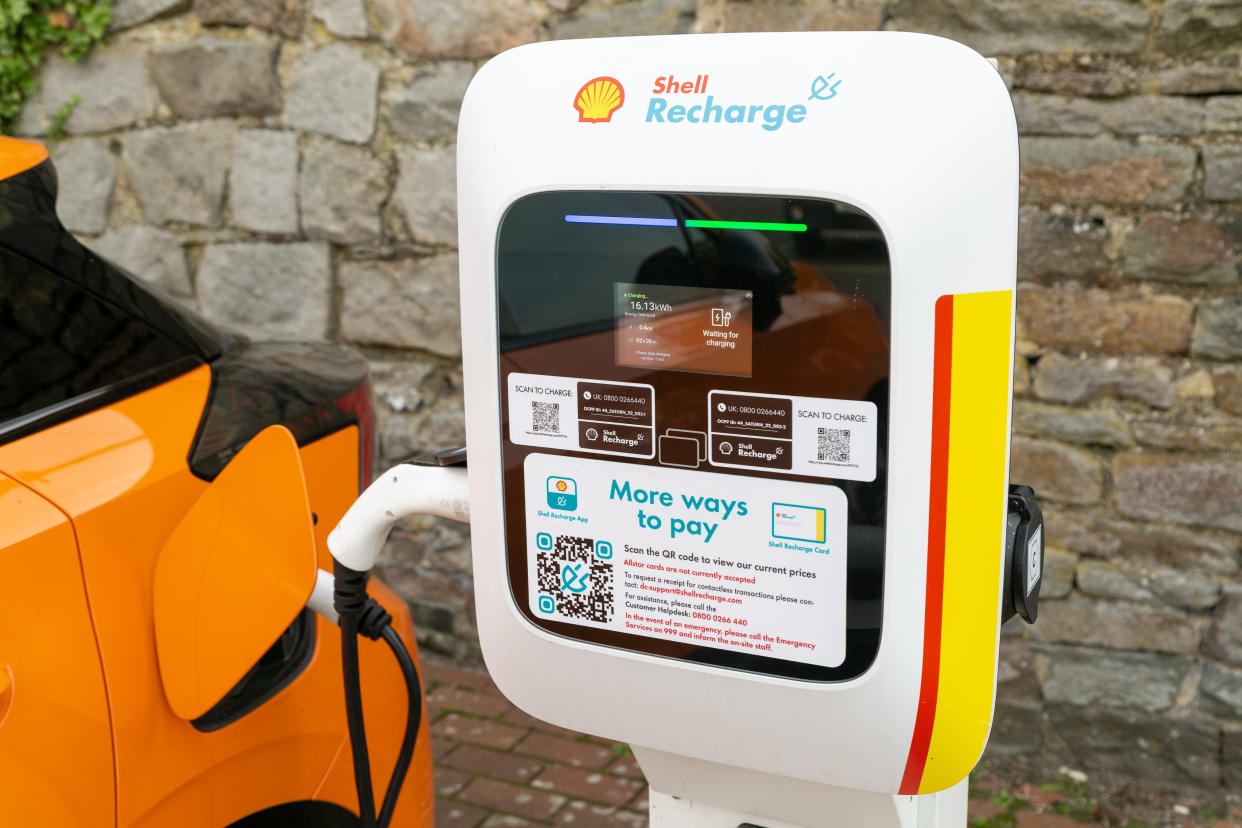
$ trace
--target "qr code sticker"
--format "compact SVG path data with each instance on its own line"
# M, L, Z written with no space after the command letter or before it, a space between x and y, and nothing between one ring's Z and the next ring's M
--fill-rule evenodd
M611 622L613 614L613 563L595 558L593 539L559 535L550 550L539 549L537 555L536 570L538 591L553 597L557 611L565 617L602 623Z
M846 463L850 462L850 429L821 428L818 431L818 460L822 462L829 462Z
M532 431L539 433L560 433L560 403L532 401Z

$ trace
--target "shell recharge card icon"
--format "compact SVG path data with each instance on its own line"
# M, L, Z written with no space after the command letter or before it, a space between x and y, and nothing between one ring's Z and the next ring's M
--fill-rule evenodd
M620 82L611 77L602 76L591 80L584 84L578 92L574 100L574 108L579 112L579 122L601 123L610 121L613 113L623 105L625 98L624 89Z

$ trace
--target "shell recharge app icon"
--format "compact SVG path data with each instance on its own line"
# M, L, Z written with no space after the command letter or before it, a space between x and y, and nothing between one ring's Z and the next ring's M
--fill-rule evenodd
M611 121L612 114L624 104L625 96L624 89L620 82L610 76L601 76L587 82L579 90L574 100L574 107L579 114L579 122L602 123Z
M575 511L577 506L577 484L572 478L556 477L547 477L547 502L549 507L566 511Z

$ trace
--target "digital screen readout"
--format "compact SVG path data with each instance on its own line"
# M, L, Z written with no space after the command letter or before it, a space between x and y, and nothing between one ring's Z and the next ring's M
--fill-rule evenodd
M752 292L744 290L626 283L614 283L614 305L616 324L616 363L621 366L750 377L752 369Z

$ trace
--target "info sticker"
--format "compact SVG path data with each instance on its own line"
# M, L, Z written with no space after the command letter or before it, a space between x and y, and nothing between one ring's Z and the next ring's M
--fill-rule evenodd
M565 456L532 453L523 462L527 536L528 607L537 618L826 667L839 666L845 658L846 620L847 500L842 490L833 484L797 482Z

